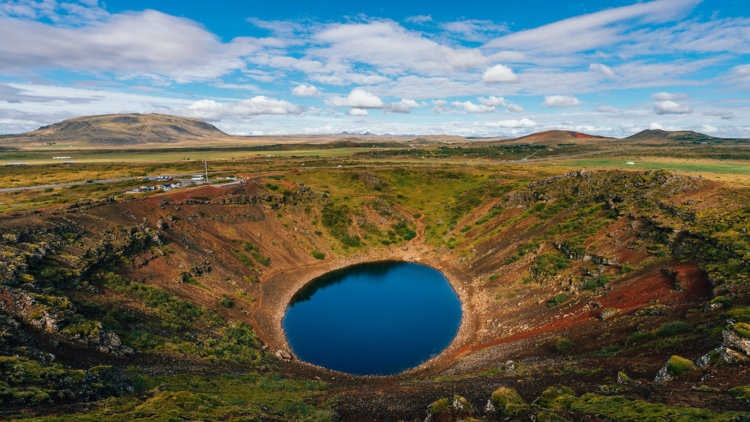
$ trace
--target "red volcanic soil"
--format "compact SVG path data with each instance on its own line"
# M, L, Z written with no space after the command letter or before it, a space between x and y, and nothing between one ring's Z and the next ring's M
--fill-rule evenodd
M603 136L591 135L578 132L570 131L568 133L573 136L577 138L586 139L600 138L604 138Z
M635 273L635 276L625 280L612 287L611 291L586 302L581 302L572 307L558 312L566 312L562 317L554 318L549 323L532 330L515 334L506 338L476 345L466 345L455 352L452 358L457 358L469 353L492 346L537 336L544 333L561 332L568 328L579 328L599 322L599 314L605 309L619 309L621 314L629 314L655 303L666 304L683 304L710 296L711 287L706 276L695 263L682 263L670 267L674 274L667 274L659 268L653 268ZM684 291L675 291L675 280L679 280ZM600 308L592 306L590 302L597 302Z

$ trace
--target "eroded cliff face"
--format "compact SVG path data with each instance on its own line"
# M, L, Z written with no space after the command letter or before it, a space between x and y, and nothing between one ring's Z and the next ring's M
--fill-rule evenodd
M465 319L458 339L438 360L393 380L473 376L523 359L561 361L556 341L564 337L577 346L574 353L586 356L624 355L617 365L636 365L646 378L653 378L673 351L656 344L636 351L646 343L631 339L635 333L656 333L664 322L683 320L706 331L693 342L684 333L667 339L686 342L681 353L695 361L714 349L711 330L721 332L725 323L716 319L732 302L743 303L748 279L745 246L748 201L713 184L663 172L631 173L608 171L581 171L516 185L501 177L453 198L453 217L443 217L402 204L386 174L362 172L356 179L371 191L357 209L315 187L279 182L275 191L259 180L226 187L202 187L123 202L101 201L0 217L0 321L3 331L0 354L48 365L52 355L66 365L74 365L76 351L85 351L87 362L101 362L123 367L153 365L153 356L202 365L238 365L260 371L279 366L305 377L334 377L329 372L297 362L285 342L280 320L290 295L312 277L353 263L386 259L420 261L445 272L464 303ZM101 397L97 394L50 397L53 402ZM607 354L594 355L615 344L620 350ZM748 355L742 347L726 346L727 350ZM126 387L109 390L111 394L127 393Z

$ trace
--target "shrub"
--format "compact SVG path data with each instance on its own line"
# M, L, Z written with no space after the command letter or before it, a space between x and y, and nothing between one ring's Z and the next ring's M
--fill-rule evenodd
M574 343L570 340L566 338L559 338L556 343L556 350L560 353L566 353L574 348Z
M493 275L489 277L489 281L493 281L497 279L498 277L499 279L499 275L495 275L497 274Z
M718 303L719 305L720 303L722 308L730 308L732 304L732 299L725 296L719 296L708 302L711 304Z
M314 251L311 253L313 257L319 260L323 260L325 259L325 255L321 252L317 251Z
M567 297L567 293L563 292L551 298L549 304L548 302L548 307L555 307L560 305L566 301L568 296Z
M691 331L692 327L687 322L681 321L675 321L673 322L669 322L664 324L659 328L658 333L661 336L671 336L681 334L686 332Z
M224 294L220 300L219 301L219 305L225 308L231 308L234 299L231 296Z
M628 345L642 341L649 341L653 339L654 339L655 335L650 332L646 332L648 333L634 333L627 338L626 343Z
M269 183L265 185L267 189L274 191L278 190L280 188L276 185L274 185Z
M669 371L672 375L679 376L687 372L695 370L695 366L690 360L677 356L672 356L667 364Z

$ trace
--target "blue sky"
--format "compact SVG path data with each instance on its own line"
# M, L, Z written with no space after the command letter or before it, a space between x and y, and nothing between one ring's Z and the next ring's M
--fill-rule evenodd
M368 132L380 134L443 134L512 137L549 129L564 129L620 137L650 128L697 130L717 136L750 136L750 4L733 0L580 1L478 2L258 2L236 1L192 2L168 1L60 1L0 0L0 133L19 133L75 116L130 112L154 112L201 118L232 134L265 134Z

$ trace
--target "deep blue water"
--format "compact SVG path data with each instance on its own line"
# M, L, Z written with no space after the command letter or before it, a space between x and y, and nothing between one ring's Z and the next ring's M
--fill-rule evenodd
M298 358L304 361L330 369L357 375L384 375L395 374L414 367L437 355L449 345L457 333L462 314L460 301L447 280L439 271L423 265L403 262L379 262L355 265L323 275L309 283L294 296L287 310L283 323L289 343Z

